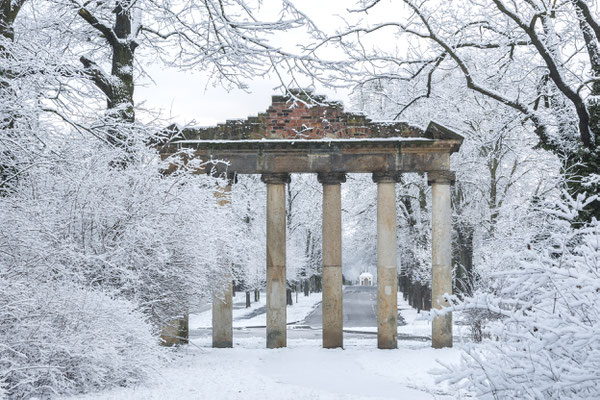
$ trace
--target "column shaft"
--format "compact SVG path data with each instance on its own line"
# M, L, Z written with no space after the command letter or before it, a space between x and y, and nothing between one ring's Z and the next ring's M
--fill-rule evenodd
M232 311L232 281L229 274L226 279L226 283L221 292L214 293L212 299L212 347L217 348L233 348Z
M432 188L432 308L439 309L449 304L443 298L444 294L452 294L452 271L451 248L451 212L450 189L450 181L432 181ZM433 320L432 329L432 346L435 348L452 347L452 314L448 313L444 316L438 316Z
M395 181L390 179L380 179L378 183L377 212L377 259L378 299L378 349L397 349L397 240L396 217Z
M263 179L267 184L267 246L266 250L267 264L267 348L273 348L286 347L286 226L286 213L285 182L269 180Z
M215 348L228 348L233 347L232 310L232 281L231 274L228 272L224 278L224 285L221 289L214 292L212 298L212 346ZM231 185L232 179L228 184L222 187L215 192L215 196L220 206L230 206L230 198L228 197L231 191Z
M322 315L323 335L323 348L334 348L343 347L343 309L342 286L342 235L341 212L341 181L346 180L343 174L337 178L319 175L319 179L323 185L323 213L322 236L323 266L322 274L323 292L323 311Z

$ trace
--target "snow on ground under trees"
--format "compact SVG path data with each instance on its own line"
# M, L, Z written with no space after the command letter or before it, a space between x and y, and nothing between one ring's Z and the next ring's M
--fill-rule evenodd
M252 302L249 308L245 307L245 292L237 292L233 300L233 328L239 328L261 326L266 326L266 292L261 292L259 301L254 303L254 293L251 293ZM287 307L287 323L293 323L300 322L317 307L321 301L322 297L321 293L312 293L308 296L299 293L296 303L295 293L293 296L293 305ZM209 328L212 326L212 314L209 304L200 312L190 315L190 330Z
M439 361L445 364L458 362L460 357L460 344L455 348L436 350L431 348L430 340L399 340L397 350L377 350L377 335L345 333L344 349L321 349L321 330L294 329L295 325L290 325L288 331L288 347L281 349L265 349L264 329L234 329L234 349L214 349L210 347L211 339L210 334L199 334L208 319L210 326L210 309L191 316L192 344L180 350L179 357L164 369L148 384L69 398L86 400L119 399L243 399L343 399L348 400L371 399L456 399L468 395L450 389L444 384L435 384L436 375L429 373L440 369ZM243 308L244 293L239 293L234 300L234 326L242 327L259 326L265 314L243 319L260 308L265 296L261 296L262 301L248 309ZM321 301L320 293L308 297L299 296L299 303L288 307L288 321L302 321ZM417 319L417 314L404 301L399 293L399 309L408 323L403 330L410 333L424 333L429 322Z

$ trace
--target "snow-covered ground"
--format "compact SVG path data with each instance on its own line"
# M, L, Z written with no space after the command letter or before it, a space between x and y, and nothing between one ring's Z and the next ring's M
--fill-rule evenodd
M260 297L260 301L256 302L252 301L250 308L245 308L245 293L239 291L233 299L233 328L260 327L266 326L266 293L262 292ZM287 307L287 320L288 324L302 321L322 300L321 293L313 293L308 296L304 296L301 292L297 298L297 303L295 292L293 295L293 305ZM190 315L190 330L212 328L212 316L210 306L205 311ZM252 300L254 300L254 294L252 293Z
M236 341L236 347L232 349L215 349L190 346L182 351L181 358L159 373L154 381L144 387L131 387L79 397L75 399L99 400L104 399L159 399L163 400L202 399L220 400L239 399L307 400L324 399L356 400L363 399L452 399L461 398L455 393L451 394L444 385L435 385L434 377L427 372L438 367L436 360L449 363L458 361L459 353L457 349L433 350L428 342L400 341L398 350L376 350L376 337L370 336L346 340L345 349L327 350L321 348L320 340L290 339L287 348L272 350L264 349L264 342L248 338Z
M192 345L182 348L178 359L157 373L156 379L145 386L125 388L72 398L85 400L132 399L166 400L199 399L224 400L235 399L311 400L410 399L464 399L468 394L452 392L444 385L435 383L435 376L428 372L439 368L438 360L447 364L459 361L459 348L435 350L431 348L429 341L399 340L397 350L377 350L376 335L345 334L344 349L321 349L320 331L304 331L292 325L288 327L288 347L281 349L265 349L264 329L242 329L243 334L235 334L235 349L210 349L210 335L203 335L192 339ZM235 300L234 323L239 328L264 325L264 313L257 315L265 301L248 308L238 308L244 299L242 292ZM407 325L399 328L400 333L417 336L430 336L429 322L417 320L418 314L407 305L399 294L399 307ZM299 296L299 303L288 308L288 322L302 321L322 299L318 293L308 297ZM191 329L201 329L210 326L210 310L191 316Z

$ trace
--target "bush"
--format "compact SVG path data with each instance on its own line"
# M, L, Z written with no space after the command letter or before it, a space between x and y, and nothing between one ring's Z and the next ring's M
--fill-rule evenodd
M135 310L135 305L128 301L114 298L107 293L86 289L64 282L40 284L4 280L0 281L0 321L0 382L4 383L6 392L11 398L48 397L58 394L74 394L140 382L147 378L160 364L161 360L156 336L142 314Z
M145 378L157 362L158 333L164 324L186 312L210 293L210 289L226 277L228 266L225 257L233 257L228 239L234 237L230 208L219 206L214 196L217 182L212 178L182 170L170 175L162 175L160 161L155 152L142 146L130 151L127 165L116 165L111 161L123 158L122 151L74 137L55 150L56 156L52 161L34 166L14 184L2 199L0 215L0 383L12 397L75 393L137 382Z
M579 212L596 197L585 200L583 195L574 200L565 193L563 201L546 209L539 215L545 222L542 227L536 227L532 232L531 240L516 254L498 255L498 258L509 257L511 268L496 273L497 289L493 294L480 292L462 302L457 300L453 309L487 311L500 317L489 322L485 334L490 336L479 345L467 345L459 366L445 366L440 378L460 387L467 387L482 399L567 399L600 398L600 223L594 219L590 224L578 225L577 218ZM518 259L516 267L511 264Z

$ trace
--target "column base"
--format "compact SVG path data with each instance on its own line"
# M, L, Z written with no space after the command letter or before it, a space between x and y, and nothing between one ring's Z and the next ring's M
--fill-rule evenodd
M452 324L452 314L445 314L447 315L435 317L432 324L432 347L437 349L442 348L449 348L453 347Z

